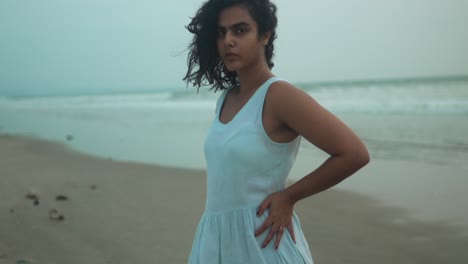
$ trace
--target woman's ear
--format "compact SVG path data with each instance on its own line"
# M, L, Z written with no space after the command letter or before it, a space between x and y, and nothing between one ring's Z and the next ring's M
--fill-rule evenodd
M268 44L271 34L271 32L266 32L268 33L265 33L262 39L262 45L265 46Z

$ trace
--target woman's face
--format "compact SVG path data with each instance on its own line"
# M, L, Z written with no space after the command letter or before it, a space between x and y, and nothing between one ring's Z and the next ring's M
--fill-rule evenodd
M219 17L217 35L217 45L218 53L226 68L230 71L238 71L243 69L258 62L258 60L265 60L264 53L264 47L269 39L265 38L258 39L258 31L257 24L250 15L249 11L242 5L237 5L221 10Z

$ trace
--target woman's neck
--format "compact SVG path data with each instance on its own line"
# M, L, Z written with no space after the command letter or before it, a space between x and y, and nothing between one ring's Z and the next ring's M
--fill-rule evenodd
M262 84L267 80L273 76L274 76L265 61L265 62L260 62L245 69L236 73L240 83L239 91L239 95L248 94L255 90Z

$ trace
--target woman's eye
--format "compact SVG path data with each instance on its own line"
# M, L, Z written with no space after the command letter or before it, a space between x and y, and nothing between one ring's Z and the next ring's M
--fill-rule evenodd
M242 28L239 28L235 30L236 34L241 34L245 32L246 32L246 30Z

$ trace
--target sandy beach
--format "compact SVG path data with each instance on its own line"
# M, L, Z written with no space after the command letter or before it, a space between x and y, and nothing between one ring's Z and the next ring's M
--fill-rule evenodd
M180 169L102 159L81 154L59 144L22 137L3 135L0 140L0 263L182 263L186 263L197 224L204 208L205 176L204 171ZM295 207L316 263L412 263L466 263L467 258L468 232L461 227L440 221L421 221L408 217L406 210L386 206L360 194L333 189L301 201ZM54 215L49 212L55 209Z

